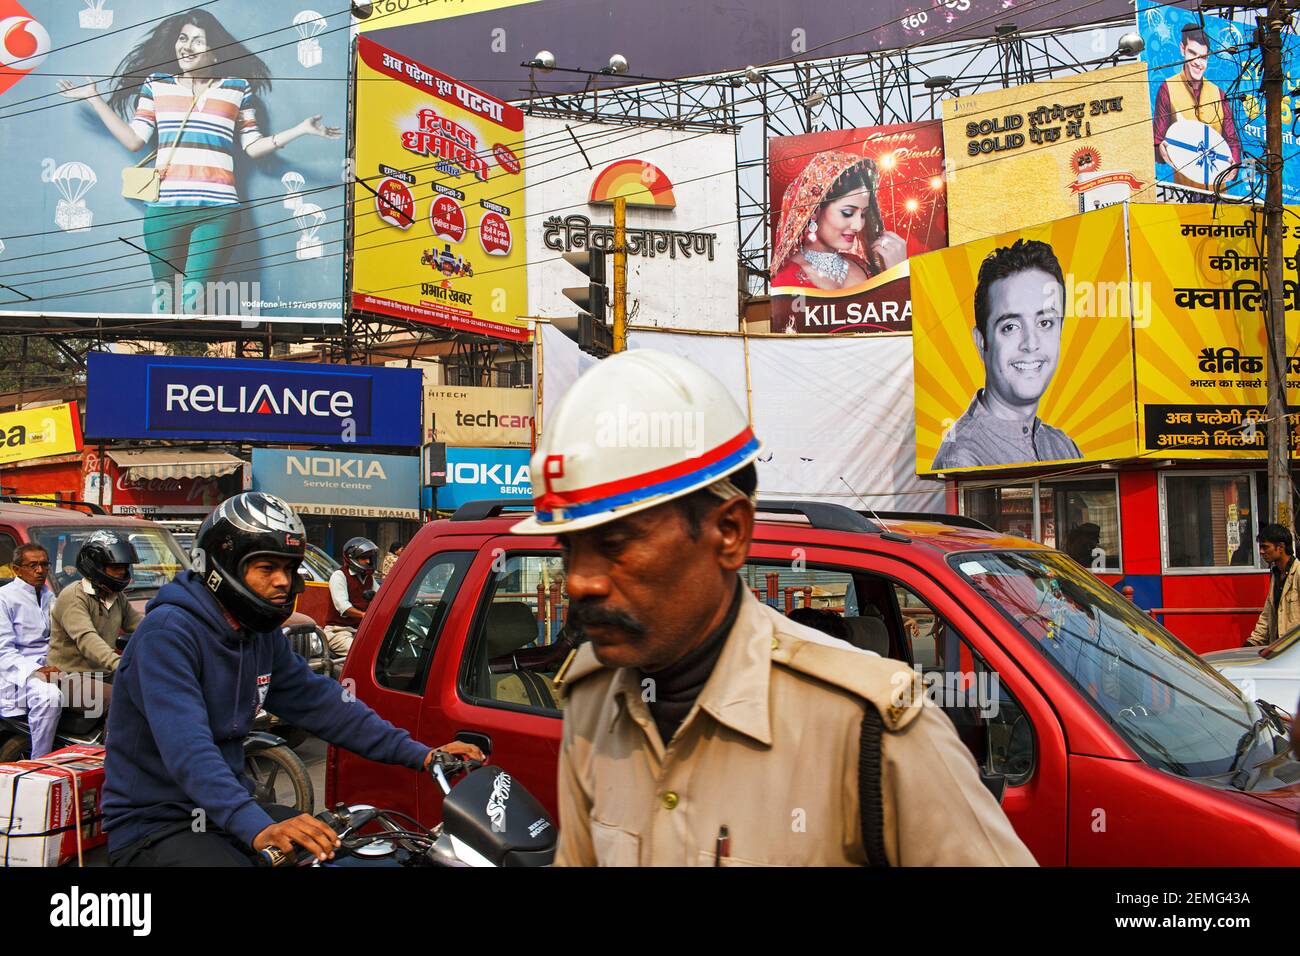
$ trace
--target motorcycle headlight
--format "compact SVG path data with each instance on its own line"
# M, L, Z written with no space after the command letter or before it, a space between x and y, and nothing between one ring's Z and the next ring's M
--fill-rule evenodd
M324 643L320 631L316 630L311 635L308 644L311 657L320 657L324 655Z

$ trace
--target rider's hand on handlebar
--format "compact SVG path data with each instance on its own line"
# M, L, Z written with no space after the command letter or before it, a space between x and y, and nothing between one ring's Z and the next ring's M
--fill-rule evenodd
M334 848L340 846L338 834L325 823L308 814L301 814L286 821L269 826L257 834L252 843L253 848L259 851L271 845L291 856L295 853L295 845L312 854L322 861L334 858Z
M435 755L438 751L485 763L486 758L482 751L477 746L459 741L453 741L430 751L426 756L424 764L424 770L429 771Z

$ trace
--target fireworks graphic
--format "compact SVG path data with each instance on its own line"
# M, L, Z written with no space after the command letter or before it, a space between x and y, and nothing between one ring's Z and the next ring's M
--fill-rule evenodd
M919 161L908 160L905 149L880 154L876 159L880 173L880 186L878 190L882 216L886 229L897 233L910 243L914 231L924 240L929 236L936 214L945 204L945 183L942 173L928 157Z

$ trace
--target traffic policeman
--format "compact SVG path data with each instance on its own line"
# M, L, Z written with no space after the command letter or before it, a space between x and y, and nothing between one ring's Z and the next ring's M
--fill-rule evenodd
M720 381L687 360L648 349L612 355L584 374L559 403L532 459L535 513L514 527L515 534L559 535L565 559L569 605L567 622L585 641L556 678L567 700L558 775L559 865L1034 865L945 714L924 700L918 676L908 665L844 646L758 602L739 579L752 540L759 440Z

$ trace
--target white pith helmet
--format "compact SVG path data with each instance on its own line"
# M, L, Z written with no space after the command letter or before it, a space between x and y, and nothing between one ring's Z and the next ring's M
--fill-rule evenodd
M686 359L655 350L638 349L609 356L582 375L559 402L530 461L535 513L512 527L513 534L556 534L591 528L658 505L718 483L755 460L761 448L746 417L718 378ZM713 490L727 497L741 492L726 481Z

